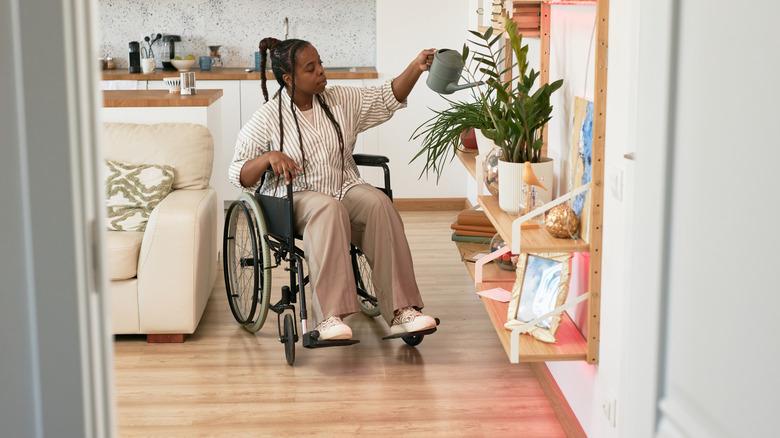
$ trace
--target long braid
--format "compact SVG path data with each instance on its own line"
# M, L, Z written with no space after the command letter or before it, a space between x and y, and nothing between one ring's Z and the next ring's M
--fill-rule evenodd
M294 101L296 89L295 74L295 56L298 49L306 44L304 41L299 40L300 42L294 44L291 48L289 57L290 61L290 72L292 81L291 90L290 109L291 109L298 134L300 148L302 159L302 165L304 181L307 185L306 172L306 166L307 162L305 152L303 145L302 134Z
M294 102L296 90L295 77L295 57L297 50L311 44L305 40L291 39L280 41L274 38L264 38L259 45L261 56L261 89L266 102L268 101L268 94L266 84L267 56L265 51L270 51L272 69L275 77L281 87L275 96L279 101L278 106L280 129L280 153L284 149L284 128L282 116L282 93L286 86L283 78L283 74L290 74L292 79L290 108L292 112L298 134L300 148L302 157L304 181L306 181L306 166L307 162L303 145L302 134ZM342 199L344 175L344 155L345 145L343 133L340 125L335 118L329 106L321 95L316 95L320 105L336 130L339 143L341 170L339 193L339 199ZM278 187L279 178L277 178L276 183Z
M326 115L333 125L337 133L340 148L339 149L340 155L339 160L341 164L339 196L339 201L342 197L344 174L344 154L345 144L343 134L340 125L335 118L331 110L323 97L319 93L316 96L320 105L323 109Z

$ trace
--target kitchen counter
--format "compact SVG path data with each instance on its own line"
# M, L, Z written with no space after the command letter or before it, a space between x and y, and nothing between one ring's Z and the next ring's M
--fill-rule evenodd
M246 72L244 68L215 68L210 71L201 71L196 68L193 71L197 80L260 80L260 73L254 71L250 72ZM178 77L179 71L164 71L156 70L155 72L146 74L140 73L130 73L125 69L118 69L114 70L106 70L102 71L102 80L161 80L165 77ZM330 68L326 69L326 75L328 79L373 79L378 78L378 73L374 67L345 67L343 68ZM271 80L275 79L272 73L269 69L267 78Z
M172 94L165 90L119 90L103 91L103 108L111 108L150 107L207 107L211 105L223 95L223 91L218 89L214 90L210 89L198 89L196 95L188 95Z

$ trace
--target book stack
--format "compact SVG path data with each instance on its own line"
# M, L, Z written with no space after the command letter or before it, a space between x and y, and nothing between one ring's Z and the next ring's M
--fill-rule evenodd
M494 227L483 211L471 209L467 209L462 211L458 214L455 222L451 224L452 234L452 240L458 242L465 242L489 244L496 231Z

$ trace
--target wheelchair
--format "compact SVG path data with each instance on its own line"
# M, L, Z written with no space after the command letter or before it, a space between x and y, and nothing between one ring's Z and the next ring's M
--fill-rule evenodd
M303 332L302 343L304 348L316 348L353 345L359 340L320 340L317 330L308 331L305 287L309 282L309 276L304 274L305 252L295 245L295 240L303 237L296 232L294 225L292 184L286 184L286 197L267 196L259 193L260 188L253 194L244 191L235 202L231 203L226 213L223 235L223 269L228 302L233 317L247 331L255 333L263 327L269 310L276 312L279 341L283 344L287 363L293 366L295 359L295 345ZM361 312L370 317L379 316L380 310L368 260L358 247L350 244L350 253L354 280ZM360 154L353 154L357 166L380 167L384 174L384 187L377 187L392 199L388 158L383 156ZM283 269L289 273L289 285L281 286L281 298L276 304L270 304L272 270L284 262L288 265ZM408 345L413 347L421 343L425 335L436 332L435 328L418 332L387 336L382 339L401 338ZM300 300L300 332L295 316L295 304Z

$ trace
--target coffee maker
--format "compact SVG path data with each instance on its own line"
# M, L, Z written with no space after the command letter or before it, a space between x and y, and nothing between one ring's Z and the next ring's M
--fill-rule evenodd
M141 73L140 54L140 46L139 42L135 41L131 41L129 44L129 56L128 69L129 73Z
M162 49L161 58L163 69L172 71L176 69L170 61L175 58L175 42L180 42L182 38L178 35L168 34L164 34L162 37L163 44Z

